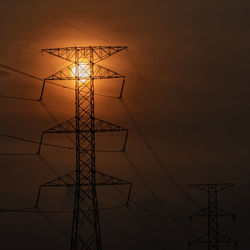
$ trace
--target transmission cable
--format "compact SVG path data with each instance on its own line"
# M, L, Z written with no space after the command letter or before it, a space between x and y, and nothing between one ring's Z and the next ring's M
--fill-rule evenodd
M32 207L30 208L13 209L0 209L0 213L29 213L33 214L34 212L34 214L38 213L53 214L65 214L72 213L72 210L39 210L36 208Z
M122 229L112 223L111 223L105 219L101 215L101 220L112 228L116 231L123 235L130 240L134 242L138 245L140 245L146 247L155 249L170 250L178 249L184 246L184 244L171 248L162 248L157 246L151 245L143 241L138 239L133 236L132 236Z
M35 156L38 154L36 153L0 153L0 156L33 156L31 155Z
M1 136L15 140L20 141L36 144L40 145L41 144L45 146L55 147L60 148L68 149L72 149L72 147L65 146L53 144L46 143L42 143L38 141L36 141L29 139L21 137L18 137L2 133L0 133L0 137Z
M48 106L43 102L39 102L42 104L41 105L46 112L49 116L55 123L55 124L59 124L60 123L53 113L49 110ZM65 137L69 140L73 147L74 145L75 147L75 144L72 139L69 135L70 134L65 133L67 134L64 133Z
M2 41L13 45L17 47L21 47L25 49L30 50L34 52L38 52L41 53L41 51L37 49L32 48L25 45L23 45L19 43L14 42L10 40L6 39L2 37L0 37L0 41Z
M44 8L42 8L39 6L30 1L26 0L21 0L33 8L50 16L51 17L55 18L58 21L76 30L85 34L87 34L100 40L110 43L111 42L105 39L101 38L98 36L88 31L82 29L78 27L67 21L66 21L62 18L54 14L50 11L49 11Z
M158 165L163 171L171 182L175 185L188 201L192 203L195 207L200 207L189 194L187 194L183 188L172 175L161 160L156 152L153 148L149 143L146 137L138 125L127 106L123 99L121 97L120 101L122 105L130 120L136 129L138 133L142 139L145 144L147 148L151 153L154 158L158 164Z
M30 98L20 97L14 96L4 95L0 94L0 97L4 98L13 99L27 101L33 101L37 102L39 100L37 99Z
M164 248L161 244L155 237L153 234L141 220L132 210L130 207L131 206L126 206L126 207L130 213L133 218L134 218L138 225L140 225L143 230L149 235L155 244L157 244L159 248Z
M150 214L165 220L172 221L173 221L173 218L165 216L154 211L143 206L130 197L129 202L131 204L132 204L139 209ZM119 189L115 186L112 187L114 188L121 194L125 197L127 197L127 195L125 194ZM187 218L185 217L179 217L178 220L186 218L185 219Z
M137 64L132 56L129 51L127 53L129 58L137 72L139 76L142 80L143 85L145 86L152 100L156 106L159 106L159 104L157 100L153 94L145 78L139 69L138 65Z
M174 222L187 234L190 235L195 238L195 237L186 227L182 225L172 213L162 202L160 198L155 194L149 185L143 177L139 172L138 170L132 161L128 156L127 153L124 153L124 155L126 158L129 164L133 169L136 173L145 187L149 193L155 200L160 206L161 207L166 211L168 215L172 220Z
M0 67L2 67L14 72L18 73L25 76L36 80L44 82L43 81L45 80L41 78L28 73L22 71L9 66L4 64L0 63ZM75 90L73 88L66 86L55 83L50 81L46 81L46 83L57 86L63 88Z
M70 239L70 237L68 233L60 227L52 220L44 213L40 212L40 210L41 209L37 208L39 212L39 213L50 225L54 227L65 236L69 239Z

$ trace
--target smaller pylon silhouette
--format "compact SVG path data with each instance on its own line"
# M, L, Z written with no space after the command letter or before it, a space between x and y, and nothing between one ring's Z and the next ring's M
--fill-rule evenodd
M236 184L230 183L226 183L224 184L192 184L191 186L200 190L208 193L208 204L207 208L202 209L190 216L189 215L190 223L193 217L207 217L207 233L204 234L191 241L188 242L189 248L190 250L192 244L206 244L208 250L219 250L221 244L229 244L237 246L237 241L232 240L231 238L220 233L219 232L219 217L231 217L235 220L236 215L222 208L218 207L218 193L235 185Z

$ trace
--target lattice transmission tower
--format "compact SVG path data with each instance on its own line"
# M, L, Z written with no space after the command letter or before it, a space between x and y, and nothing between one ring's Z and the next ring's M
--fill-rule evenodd
M219 207L218 204L218 193L235 185L231 183L226 183L224 184L192 184L191 186L207 193L208 197L208 206L205 208L200 210L188 218L192 219L194 217L207 217L207 233L198 237L194 240L189 242L189 248L193 244L203 244L207 245L207 250L219 250L222 244L228 244L237 245L237 241L232 240L231 238L220 233L219 232L219 217L231 217L235 220L235 214L231 213L231 212Z
M51 133L75 133L75 148L76 153L75 160L75 169L70 173L41 185L38 194L36 205L38 207L40 192L43 187L52 187L65 186L70 188L74 194L74 202L70 250L102 250L101 234L96 186L101 185L129 185L129 195L131 190L131 183L100 172L96 170L95 157L95 133L100 132L125 131L123 150L125 149L128 134L128 130L112 123L99 119L95 117L94 100L94 79L105 79L118 78L122 79L121 91L120 96L121 97L125 80L125 76L115 72L102 66L97 63L123 50L128 48L124 46L91 46L89 47L73 47L49 49L43 49L42 51L66 60L70 62L70 65L46 78L43 85L40 101L42 101L43 92L46 81L57 80L71 80L75 81L75 116L67 121L61 123L54 127L44 131L41 136L41 145L44 134Z

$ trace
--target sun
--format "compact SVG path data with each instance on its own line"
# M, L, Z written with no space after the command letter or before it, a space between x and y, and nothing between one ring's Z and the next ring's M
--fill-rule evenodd
M84 82L83 83L87 81L90 77L90 72L89 65L86 65L88 64L82 62L82 63L79 64L79 66L76 65L72 68L72 72L73 76L77 77L77 66L78 68L78 74L80 82Z

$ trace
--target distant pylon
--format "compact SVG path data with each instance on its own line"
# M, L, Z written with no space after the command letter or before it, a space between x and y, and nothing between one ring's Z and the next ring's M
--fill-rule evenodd
M207 244L207 250L219 250L221 244L232 244L237 245L237 241L232 240L231 238L219 233L219 217L231 217L235 218L235 214L228 211L219 207L218 206L218 193L235 185L231 183L226 183L224 184L192 184L191 186L198 189L208 193L208 207L200 210L191 216L189 216L190 220L194 217L207 217L207 233L196 238L196 239L188 242L190 248L193 243L200 244Z
M73 47L50 49L43 49L42 51L71 62L70 65L45 79L40 99L42 101L44 87L47 81L56 80L75 80L75 116L67 121L63 122L52 128L48 129L42 133L40 146L42 143L43 134L52 133L75 133L76 155L75 170L59 178L50 181L40 186L36 206L38 206L41 188L45 187L66 186L72 189L74 194L74 207L72 225L70 250L102 250L101 232L100 227L96 186L101 185L129 185L131 191L131 183L100 172L96 170L95 161L95 134L98 132L105 132L122 131L126 132L124 145L122 150L125 150L126 141L127 141L128 130L119 126L95 117L94 102L94 79L103 79L118 78L122 79L122 84L120 96L121 97L125 80L125 76L119 74L98 64L97 63L127 48L124 46L93 46L88 47Z

